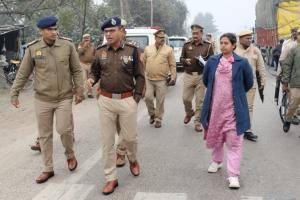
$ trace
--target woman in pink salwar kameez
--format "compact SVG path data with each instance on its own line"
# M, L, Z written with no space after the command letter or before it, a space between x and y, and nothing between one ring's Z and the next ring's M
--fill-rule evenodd
M249 73L252 73L249 64L233 53L236 42L236 38L234 34L227 33L220 37L220 45L222 54L215 57L218 62L208 61L205 67L204 81L208 87L208 90L206 96L206 107L208 107L208 118L206 122L202 123L205 128L205 134L206 144L209 149L212 149L212 162L207 171L214 174L216 172L221 168L224 156L223 146L226 144L227 150L227 169L229 184L229 188L239 188L240 186L238 178L240 174L240 165L242 154L243 135L238 133L242 132L236 128L239 123L237 120L237 111L243 112L247 109L246 92L249 87L250 89L251 81L247 80L252 77ZM249 121L249 112L248 115L245 119ZM236 86L236 82L241 85ZM250 125L246 124L244 128ZM202 120L205 117L201 116ZM208 105L208 100L210 100Z

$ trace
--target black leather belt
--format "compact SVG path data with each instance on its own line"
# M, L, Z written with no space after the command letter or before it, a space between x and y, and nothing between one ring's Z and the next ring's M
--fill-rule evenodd
M185 73L192 75L201 75L203 73L199 72L193 72L185 71Z

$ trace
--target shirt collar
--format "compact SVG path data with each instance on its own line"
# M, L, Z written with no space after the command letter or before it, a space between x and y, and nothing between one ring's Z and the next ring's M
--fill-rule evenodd
M119 47L118 47L116 51L120 49L124 49L125 47L125 42L126 41L122 40ZM107 50L113 50L113 49L109 44L107 46Z
M49 45L45 42L43 38L41 38L41 43L42 41L41 46L41 48L49 47ZM58 38L57 38L52 46L61 46L61 43Z
M245 49L239 42L238 44L237 44L239 48L245 50L245 51L249 51L252 45L251 43L249 47Z
M198 45L203 45L204 43L202 39ZM196 44L194 40L192 40L192 44L196 45Z

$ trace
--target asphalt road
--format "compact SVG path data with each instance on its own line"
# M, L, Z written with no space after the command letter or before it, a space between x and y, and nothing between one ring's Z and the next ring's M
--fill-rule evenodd
M148 123L149 119L144 101L140 103L138 117L139 143L139 151L138 155L141 167L141 173L140 177L134 177L130 174L128 162L123 168L118 169L119 181L119 186L112 195L106 197L102 195L101 191L105 181L102 168L101 153L100 128L96 100L89 99L74 107L75 127L75 150L79 165L75 172L69 172L63 152L62 145L56 132L54 138L54 154L55 176L46 183L38 185L34 180L42 168L40 153L31 151L29 147L33 142L37 134L35 115L33 105L33 91L24 91L20 97L21 109L15 109L9 105L8 90L0 87L0 200L26 200L30 199L69 200L97 200L101 199L118 200L247 200L293 200L300 199L300 137L300 126L292 126L289 133L283 133L282 126L278 113L278 108L273 101L275 82L274 78L270 75L265 93L265 101L263 105L257 96L255 104L253 127L254 132L260 136L257 143L244 141L244 151L240 178L241 186L240 190L230 190L227 186L225 167L215 174L207 174L207 168L210 163L210 151L206 150L203 138L203 133L196 133L193 129L193 124L183 125L184 109L182 102L182 73L180 73L176 86L169 88L165 104L165 114L162 128L158 129Z

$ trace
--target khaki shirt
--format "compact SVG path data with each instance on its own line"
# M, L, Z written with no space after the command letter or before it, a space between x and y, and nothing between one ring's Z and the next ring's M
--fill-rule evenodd
M171 79L174 80L176 79L176 62L173 50L171 47L165 44L163 45L158 49L156 47L154 43L153 45L147 46L145 49L143 57L143 61L145 66L146 75L147 79L152 80L166 80L169 74L170 72L171 74Z
M97 49L96 53L96 57L91 67L91 72L89 77L93 79L96 84L100 79L100 86L101 90L111 93L119 94L125 92L134 91L135 95L135 99L138 100L141 98L143 90L145 84L145 80L143 66L136 46L123 41L118 49L114 50L113 48L108 45L104 45Z
M284 61L286 58L290 50L297 45L297 42L291 38L287 40L283 43L282 48L281 54L279 60L280 61Z
M266 70L263 58L260 50L252 44L246 49L240 44L238 42L237 47L235 50L235 53L242 57L247 59L252 68L253 72L254 82L254 86L252 87L256 88L257 83L256 78L256 71L257 69L261 77L261 84L264 85L266 84Z
M22 88L23 88L28 78L34 70L35 73L34 78L34 89L36 98L43 101L56 102L61 100L73 98L73 89L75 89L76 94L83 97L83 77L78 55L74 46L73 43L66 39L62 38L58 38L52 46L48 46L43 39L36 40L28 45L23 59L10 93L12 103L16 101Z
M85 64L89 64L93 63L93 62L95 58L95 50L96 50L94 45L91 43L87 45L85 45L81 42L78 47L78 51L80 62L84 63Z
M202 40L198 45L192 40L187 42L186 42L183 47L182 52L180 59L181 63L183 63L183 64L185 71L189 73L194 72L200 72L198 73L202 74L203 70L197 63L197 61L196 57L202 56L204 60L208 60L209 56L214 55L213 48L210 42ZM186 59L191 59L191 65L187 65L186 63Z

